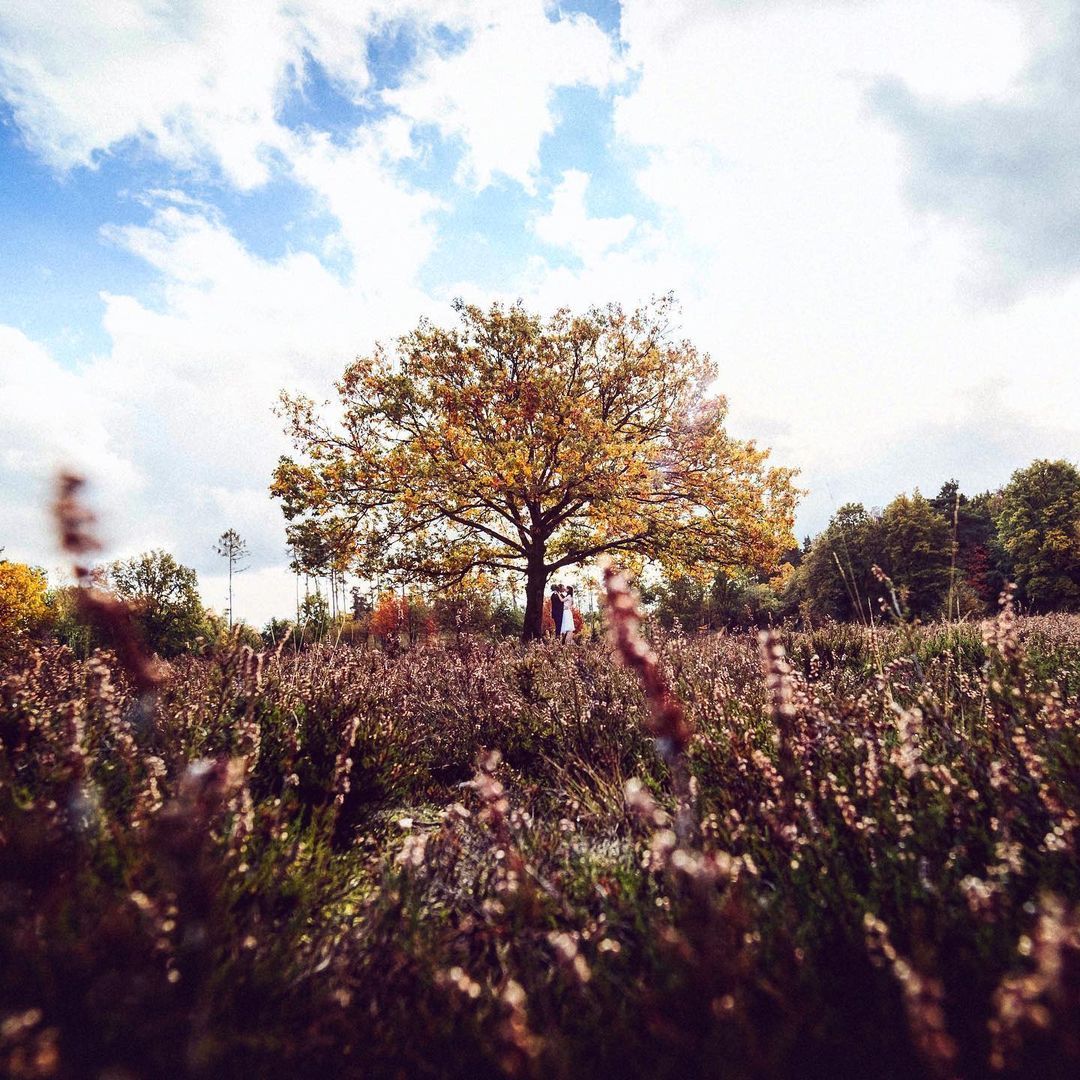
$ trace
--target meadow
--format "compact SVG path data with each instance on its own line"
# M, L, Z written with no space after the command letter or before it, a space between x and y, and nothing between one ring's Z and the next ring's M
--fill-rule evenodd
M161 686L140 690L111 652L80 660L61 646L28 647L3 667L0 691L0 1072L15 1077L832 1077L1060 1077L1080 1070L1080 616L1017 617L1007 602L995 621L869 628L838 623L759 640L755 631L688 636L649 631L656 662L694 729L684 757L656 740L655 708L604 639L568 646L458 637L392 652L346 645L261 653L235 642L204 656L178 658ZM683 769L682 806L675 797L670 764Z

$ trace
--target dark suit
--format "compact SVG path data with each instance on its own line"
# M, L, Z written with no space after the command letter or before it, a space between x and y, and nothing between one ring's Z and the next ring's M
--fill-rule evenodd
M551 615L554 622L556 636L558 636L561 626L564 608L562 597L557 593L553 591L550 598L550 603Z

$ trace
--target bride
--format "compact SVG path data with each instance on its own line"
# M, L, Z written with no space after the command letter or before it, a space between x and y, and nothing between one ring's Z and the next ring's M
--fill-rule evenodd
M569 642L576 628L574 618L575 603L573 586L564 586L563 595L563 609L561 623L558 629L559 635L564 642Z

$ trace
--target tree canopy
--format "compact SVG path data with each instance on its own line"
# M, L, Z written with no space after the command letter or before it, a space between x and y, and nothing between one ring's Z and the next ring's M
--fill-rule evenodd
M0 560L0 652L14 647L18 636L32 629L45 618L47 581L44 572L38 568L5 560Z
M1037 610L1080 607L1080 470L1067 461L1036 460L1029 467L1017 471L1003 490L995 517L999 540L1008 557L1013 577L1021 591L1021 598Z
M949 592L950 580L956 575L950 521L928 500L917 492L912 496L900 495L883 510L880 521L881 566L899 587L906 609L913 615L926 618L941 614Z
M199 596L196 571L182 565L168 552L157 550L110 564L107 570L107 579L110 587L119 597L132 605L147 647L167 658L194 647L196 637L210 635L212 630Z
M339 423L325 422L310 399L282 394L282 410L300 459L281 458L271 485L295 531L317 525L335 538L348 535L353 570L368 576L388 574L447 587L477 572L526 574L525 636L540 636L544 585L549 574L607 552L657 561L675 572L700 572L705 568L773 565L790 545L795 496L792 470L767 465L767 451L726 434L726 401L712 389L718 370L708 355L671 335L672 299L668 296L627 315L617 304L575 315L564 308L545 321L519 304L481 308L456 302L460 326L447 329L423 321L390 351L380 348L350 365L337 386L342 412Z
M797 607L814 616L867 621L875 617L889 590L875 578L874 565L889 575L902 610L908 615L924 619L986 612L993 607L1008 576L1007 556L995 527L995 513L1000 521L1003 492L984 493L968 499L955 481L948 481L932 500L918 493L898 496L882 510L868 511L859 503L841 505L825 530L812 541L786 584L784 606L789 613Z

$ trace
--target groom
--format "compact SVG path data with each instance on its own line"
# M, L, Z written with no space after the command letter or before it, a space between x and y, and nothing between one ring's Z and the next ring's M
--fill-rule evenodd
M562 590L561 585L555 584L552 588L550 599L550 608L551 614L554 624L556 640L558 638L561 627L564 607L563 603Z

